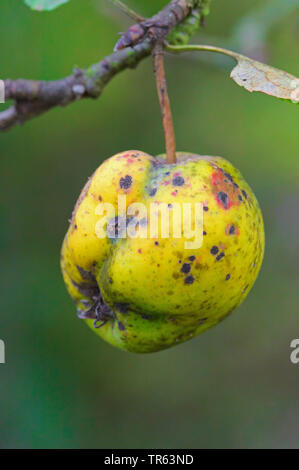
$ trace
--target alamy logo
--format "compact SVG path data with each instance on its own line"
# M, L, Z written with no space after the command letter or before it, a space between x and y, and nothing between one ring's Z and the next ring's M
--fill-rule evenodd
M5 362L5 345L3 340L0 340L0 364L6 363Z
M5 88L4 81L2 80L0 80L0 103L4 103L5 101Z
M95 226L95 233L98 238L104 238L107 236L112 239L125 238L158 238L160 233L162 238L183 238L188 241L183 242L186 249L196 249L201 247L203 242L203 207L201 203L165 203L150 203L148 207L142 203L138 202L134 202L127 206L126 195L118 195L118 208L109 203L101 203L96 207L95 214L101 216Z
M291 354L290 357L291 362L294 364L298 364L299 362L299 339L293 339L291 342L290 347L294 349Z

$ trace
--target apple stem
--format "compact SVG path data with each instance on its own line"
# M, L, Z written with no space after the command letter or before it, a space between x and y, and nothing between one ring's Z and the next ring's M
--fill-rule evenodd
M153 52L154 66L154 74L155 74L157 90L161 109L165 140L166 152L166 162L170 164L176 163L176 149L175 136L172 116L165 75L164 60L164 55L163 46L159 43L155 48Z

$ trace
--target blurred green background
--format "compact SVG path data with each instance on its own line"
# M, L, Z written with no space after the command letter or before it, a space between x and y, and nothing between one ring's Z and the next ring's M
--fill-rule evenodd
M75 200L88 177L104 159L122 150L139 149L155 155L162 152L164 145L161 122L150 60L144 61L136 70L124 72L111 82L98 101L88 100L55 110L0 135L1 169L0 201L1 293L0 337L6 344L6 365L0 364L0 447L5 448L164 448L299 447L299 366L290 362L290 341L299 337L298 241L299 237L298 209L299 205L298 110L296 106L259 94L249 94L229 79L230 60L214 63L207 55L167 57L167 73L179 150L224 156L239 168L256 193L264 213L267 243L264 264L255 286L244 303L229 319L190 342L153 355L135 355L116 350L98 338L76 316L74 306L65 289L59 266L59 252ZM69 74L75 65L85 67L110 53L121 31L130 26L130 21L105 0L74 0L51 13L32 12L19 0L2 0L0 8L0 78L56 79ZM298 2L214 0L206 26L194 40L247 50L272 64L298 76ZM144 15L150 15L166 4L166 0L127 0L128 4Z

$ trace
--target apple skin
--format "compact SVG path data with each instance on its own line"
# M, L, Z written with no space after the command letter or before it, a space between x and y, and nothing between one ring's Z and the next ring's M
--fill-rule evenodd
M143 152L133 150L120 153L104 161L87 182L76 204L69 229L64 240L61 256L62 271L67 288L77 307L78 313L99 336L111 344L124 350L139 353L154 352L176 345L192 338L226 318L244 299L253 285L261 266L264 250L264 229L262 215L256 197L237 169L226 160L220 157L201 156L188 153L177 153L177 164L167 164L164 155L153 157ZM98 238L95 228L100 216L95 212L99 202L109 202L117 209L118 195L126 195L127 206L135 202L142 202L147 207L151 204L197 202L203 205L203 243L201 247L193 250L185 248L185 238L117 238Z

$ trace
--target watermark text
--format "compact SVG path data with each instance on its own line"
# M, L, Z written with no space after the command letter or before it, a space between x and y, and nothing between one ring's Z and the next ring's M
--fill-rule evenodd
M291 352L290 359L293 364L298 364L299 362L299 339L293 339L291 342L290 347L294 350Z
M5 362L5 345L4 341L0 339L0 364L4 364Z
M0 103L5 103L5 85L3 80L0 80Z
M153 239L162 238L185 238L184 245L185 249L197 249L202 246L203 238L203 205L199 203L183 202L185 203L173 202L169 203L163 202L158 203L153 202L148 205L138 202L134 202L127 206L126 195L119 195L117 208L112 204L103 202L98 204L95 210L96 215L101 216L95 226L95 232L98 238L105 238L107 235L110 239L127 238L149 238Z

